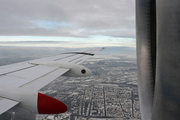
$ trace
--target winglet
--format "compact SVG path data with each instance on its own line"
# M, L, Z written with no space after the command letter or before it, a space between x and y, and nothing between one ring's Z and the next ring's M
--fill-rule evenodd
M106 48L104 47L99 50L100 51L104 49Z

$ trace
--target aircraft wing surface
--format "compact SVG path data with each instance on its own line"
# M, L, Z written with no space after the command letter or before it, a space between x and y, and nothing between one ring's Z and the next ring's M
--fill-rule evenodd
M19 103L18 101L15 101L3 98L0 98L0 114L4 113L5 112Z
M0 67L0 97L4 98L0 101L0 114L4 112L17 104L21 107L23 108L25 104L25 106L26 110L29 103L21 104L21 100L26 101L22 97L23 95L27 96L29 93L29 97L34 94L34 98L34 99L29 102L34 100L38 101L39 99L39 94L38 92L36 96L34 92L36 92L43 87L62 75L71 76L79 76L81 77L80 73L76 72L80 69L82 77L89 73L88 72L85 67L78 65L83 62L87 59L92 56L97 52L103 49L104 48L98 48L94 49L88 49L74 52L64 53L57 56L43 58L24 62L17 63ZM36 113L36 109L40 115L43 112L39 112L39 108L38 111L37 108L32 108L30 113ZM35 106L37 106L37 102L36 104Z

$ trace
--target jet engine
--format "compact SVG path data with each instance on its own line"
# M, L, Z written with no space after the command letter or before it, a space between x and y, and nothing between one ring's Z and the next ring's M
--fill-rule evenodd
M180 4L180 0L174 0L173 1L167 0L136 0L136 21L137 51L138 75L138 87L140 104L141 118L143 120L180 120L180 75L180 30L180 8L179 10Z

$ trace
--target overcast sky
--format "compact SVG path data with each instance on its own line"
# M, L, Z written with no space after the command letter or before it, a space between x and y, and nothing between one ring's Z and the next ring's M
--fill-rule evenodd
M127 46L128 43L130 47L131 46L135 46L135 0L0 0L0 41L63 41L67 41L82 42L98 44L102 43L111 46L115 45L120 46ZM123 43L125 45L119 45Z

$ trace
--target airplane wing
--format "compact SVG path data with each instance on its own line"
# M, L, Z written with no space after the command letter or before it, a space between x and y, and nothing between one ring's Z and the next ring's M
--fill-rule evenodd
M0 114L1 114L7 111L8 110L12 107L18 104L19 102L13 100L2 98L0 98Z
M17 108L25 109L31 112L31 113L48 114L55 114L64 112L68 109L67 108L65 104L55 99L37 92L37 91L57 78L62 75L69 76L78 77L89 76L92 72L87 68L83 66L79 65L87 59L92 56L99 51L103 49L104 48L98 48L94 49L88 49L74 52L64 53L60 55L56 56L38 59L19 63L3 66L0 67L0 97L2 97L2 101L0 98L0 114L6 111L15 106ZM57 107L58 105L59 103L59 107ZM49 103L52 102L52 104ZM47 108L44 107L47 106ZM51 106L50 108L48 107Z

